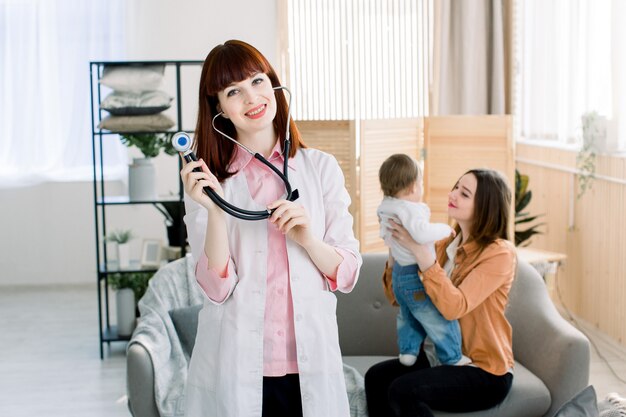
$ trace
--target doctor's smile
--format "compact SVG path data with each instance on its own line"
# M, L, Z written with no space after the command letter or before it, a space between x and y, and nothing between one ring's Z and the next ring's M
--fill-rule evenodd
M266 104L262 104L250 111L244 114L250 118L255 119L262 117L265 113L267 106Z

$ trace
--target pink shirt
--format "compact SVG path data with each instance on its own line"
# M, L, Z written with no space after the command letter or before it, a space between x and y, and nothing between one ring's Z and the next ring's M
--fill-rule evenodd
M291 373L298 373L293 307L289 278L289 264L286 245L286 237L278 230L276 226L268 221L267 226L268 230L267 273L264 332L264 376L281 376ZM285 189L283 181L266 166L248 153L238 148L229 170L244 171L250 193L254 201L265 206L274 201L285 197ZM229 290L229 277L233 274L226 265L223 272L208 268L208 260L203 251L196 267L196 277L199 284L209 298L218 302L224 300ZM333 277L327 277L330 289L334 291L337 287L346 288L352 287L356 278L357 260L350 252L336 247L337 252L344 258ZM268 160L282 172L283 158L280 152L280 142L277 142ZM289 168L294 169L293 160L289 160Z

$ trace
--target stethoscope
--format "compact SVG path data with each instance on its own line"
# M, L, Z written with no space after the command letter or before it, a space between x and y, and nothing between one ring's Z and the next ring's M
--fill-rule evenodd
M289 95L287 123L284 144L283 155L284 161L282 173L264 157L257 152L254 152L233 138L218 129L215 125L215 120L224 113L220 112L212 118L212 125L213 129L246 151L261 162L270 168L284 182L287 194L286 199L290 201L295 201L299 196L298 190L292 190L291 186L288 179L288 162L290 147L290 130L291 104L291 93L288 88L281 86L272 88L275 90L281 89L287 91ZM229 203L217 194L214 190L209 187L204 187L204 191L213 202L225 212L237 218L245 220L261 220L269 218L273 211L268 209L264 211L252 211L237 207ZM183 154L183 157L186 162L197 161L197 157L191 149L192 142L190 136L185 132L179 132L174 134L171 140L174 149ZM196 168L192 171L198 172L202 172L201 168Z

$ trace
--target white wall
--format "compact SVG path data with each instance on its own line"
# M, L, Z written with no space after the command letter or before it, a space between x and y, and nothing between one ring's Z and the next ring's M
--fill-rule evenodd
M0 285L71 283L96 283L93 191L91 182L49 183L24 188L0 189ZM226 2L198 0L136 0L129 3L129 16L127 30L129 40L127 56L129 60L203 60L213 46L233 38L241 39L254 45L276 66L277 46L276 1L233 0ZM115 207L106 212L113 228L131 224L135 233L142 238L155 238L166 239L163 217L153 208L148 206L131 206L123 208ZM160 194L176 190L177 170L175 160L161 157L156 160ZM195 125L195 114L184 114L185 128ZM106 185L113 191L123 191L127 185L117 182ZM141 239L134 239L132 250L135 257L139 257ZM196 95L191 84L190 96Z

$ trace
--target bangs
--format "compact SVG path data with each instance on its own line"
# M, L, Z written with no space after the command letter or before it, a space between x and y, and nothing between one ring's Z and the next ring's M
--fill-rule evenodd
M228 42L215 50L215 56L208 71L207 95L215 95L233 83L239 82L248 78L257 73L270 73L271 67L267 61L256 49L239 44L233 44Z

